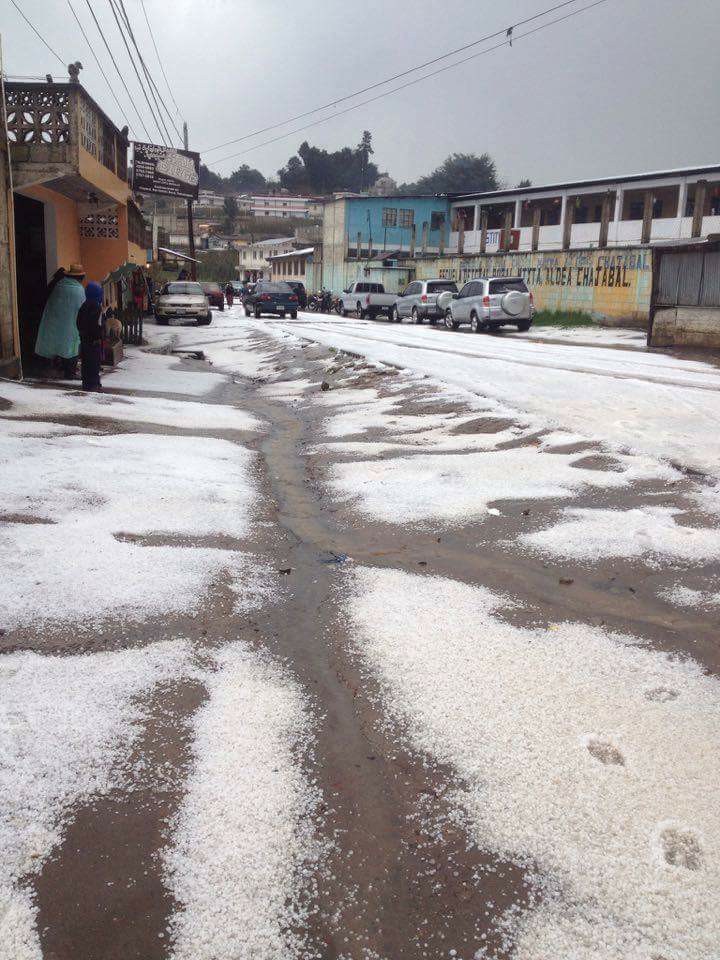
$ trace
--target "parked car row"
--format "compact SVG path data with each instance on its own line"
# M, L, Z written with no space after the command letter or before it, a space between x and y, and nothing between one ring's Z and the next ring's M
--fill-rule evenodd
M534 298L522 277L499 278L477 277L466 282L459 291L455 281L439 278L412 282L398 296L386 294L381 283L357 282L346 289L340 297L338 311L343 317L352 311L359 318L375 319L386 314L395 323L409 318L418 325L427 319L431 324L442 321L448 329L455 330L466 323L475 332L490 331L506 325L515 325L520 332L530 329L534 315Z

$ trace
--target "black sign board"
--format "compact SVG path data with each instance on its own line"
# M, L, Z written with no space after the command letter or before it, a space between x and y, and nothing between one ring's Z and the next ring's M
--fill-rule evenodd
M151 193L187 199L197 200L199 188L199 175L200 157L199 153L146 143L134 142L133 174L133 190L143 193Z

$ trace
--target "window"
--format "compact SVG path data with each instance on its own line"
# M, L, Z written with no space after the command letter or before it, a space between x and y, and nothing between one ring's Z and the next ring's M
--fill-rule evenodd
M397 224L397 209L393 208L383 208L382 217L382 225L385 227L395 227Z
M474 282L469 282L464 285L460 291L459 296L461 298L466 298L472 296L474 289L476 285Z
M507 278L509 279L493 280L489 283L489 294L504 294L513 291L524 293L528 293L528 288L523 280L519 278Z
M457 292L457 285L452 281L447 281L443 280L443 281L428 282L427 287L427 294L437 294L442 292L449 291L454 293Z
M445 225L445 216L444 212L431 212L430 230L435 231L443 229Z
M414 210L410 209L400 209L399 214L399 226L402 228L409 228L413 226L414 222Z

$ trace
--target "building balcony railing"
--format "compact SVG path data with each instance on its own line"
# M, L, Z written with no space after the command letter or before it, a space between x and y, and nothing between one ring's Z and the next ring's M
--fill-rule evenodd
M6 82L5 87L8 138L13 166L30 163L68 165L77 171L81 149L89 154L123 181L127 182L127 130L119 131L79 83L35 83Z

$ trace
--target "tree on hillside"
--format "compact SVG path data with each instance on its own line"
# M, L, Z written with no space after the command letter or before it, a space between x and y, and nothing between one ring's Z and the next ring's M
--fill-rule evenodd
M224 179L219 175L211 170L205 165L201 163L199 170L199 185L200 189L205 189L217 192L222 192L224 184Z
M289 190L302 190L319 194L325 194L337 191L358 191L369 188L378 177L378 167L368 159L373 151L370 131L365 131L359 145L355 148L345 147L337 151L331 152L312 146L306 141L302 143L297 152L278 173L281 185Z
M427 194L444 193L468 193L490 191L498 189L498 179L495 161L486 153L479 156L472 154L456 153L451 155L431 173L412 183L403 184L398 188L401 193L423 193Z
M200 170L199 185L201 189L211 190L217 193L259 193L265 190L266 184L265 178L261 172L245 164L241 166L228 177L223 177L201 163Z
M366 189L366 174L370 156L374 154L372 143L372 136L369 130L364 130L361 141L358 145L357 149L361 162L361 183L360 190Z
M523 189L532 186L532 181L526 178L519 181L517 185L516 189Z
M247 193L254 194L261 193L266 189L267 185L266 179L260 171L245 164L243 164L226 179L229 189L237 193Z
M235 197L229 196L224 198L223 209L223 220L224 232L228 234L232 234L239 214L238 205Z

